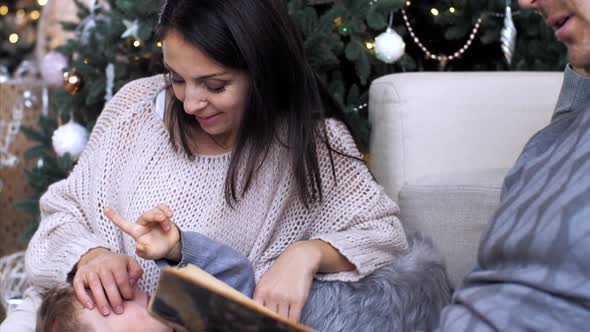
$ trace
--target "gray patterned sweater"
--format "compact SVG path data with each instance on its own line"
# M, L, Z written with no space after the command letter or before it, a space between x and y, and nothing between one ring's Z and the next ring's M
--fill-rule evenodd
M590 324L590 238L590 79L576 74L568 65L561 94L551 124L536 134L527 144L516 164L505 179L499 207L481 241L478 256L479 268L467 276L462 287L454 294L453 303L443 311L440 331L588 331Z

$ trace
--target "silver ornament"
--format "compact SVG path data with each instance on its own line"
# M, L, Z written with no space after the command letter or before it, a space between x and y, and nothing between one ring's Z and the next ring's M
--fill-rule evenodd
M517 31L512 18L512 13L509 0L507 3L504 21L504 25L501 31L501 47L506 61L510 66L513 57L516 44L517 35Z
M22 99L16 101L13 108L12 118L10 121L0 120L0 137L2 138L0 144L0 168L13 167L17 166L19 162L19 158L10 151L12 144L20 130L23 117L24 107Z
M106 75L105 102L107 102L108 103L113 96L113 92L115 80L115 67L113 63L109 63L106 68L105 71Z
M39 70L37 66L37 64L30 60L23 60L19 65L15 71L14 76L16 79L21 80L32 80L36 79L39 75Z
M79 38L84 45L88 44L91 34L96 32L99 25L109 25L111 20L107 15L102 14L98 13L102 6L96 0L92 0L89 8L91 14L81 21L76 29L76 33Z
M4 83L8 81L10 78L10 74L8 70L8 67L4 65L0 65L0 83Z
M140 40L139 35L139 22L137 18L133 21L127 20L123 20L123 24L125 25L126 29L121 36L121 38L125 38L132 37L137 40Z

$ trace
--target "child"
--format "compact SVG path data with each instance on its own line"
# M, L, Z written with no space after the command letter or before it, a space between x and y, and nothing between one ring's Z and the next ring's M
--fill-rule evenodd
M255 285L253 269L248 259L233 249L196 232L182 232L170 220L172 212L166 205L160 205L143 214L135 224L125 220L112 209L105 209L105 215L124 232L130 235L136 242L137 253L141 258L156 260L158 266L194 264L251 298ZM136 287L134 300L124 301L124 314L104 316L97 310L88 310L77 300L73 287L57 287L46 292L38 315L36 332L102 331L100 332L120 331L163 332L172 330L148 314L147 309L150 296Z

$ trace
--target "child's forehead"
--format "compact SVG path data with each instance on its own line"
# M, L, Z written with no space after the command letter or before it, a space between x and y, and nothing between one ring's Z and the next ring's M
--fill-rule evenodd
M135 324L138 326L142 326L143 322L142 322L143 312L147 313L147 302L148 295L143 290L136 288L133 300L124 300L123 303L124 312L121 314L117 314L113 312L106 316L102 315L99 309L96 305L95 297L89 292L88 292L94 304L95 304L93 309L89 309L84 306L75 298L75 307L78 314L78 318L82 323L86 324L95 331L126 331L126 329L121 329L120 326L129 326L126 324ZM140 311L142 314L138 314Z

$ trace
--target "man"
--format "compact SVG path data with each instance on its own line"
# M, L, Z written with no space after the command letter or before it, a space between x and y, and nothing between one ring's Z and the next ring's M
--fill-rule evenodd
M566 70L562 91L551 124L537 134L530 140L516 164L505 179L500 205L480 244L478 259L479 267L465 278L463 287L454 294L453 304L443 310L440 331L586 331L590 323L590 213L590 0L519 0L521 7L539 10L547 24L555 30L557 38L567 46L570 65Z

